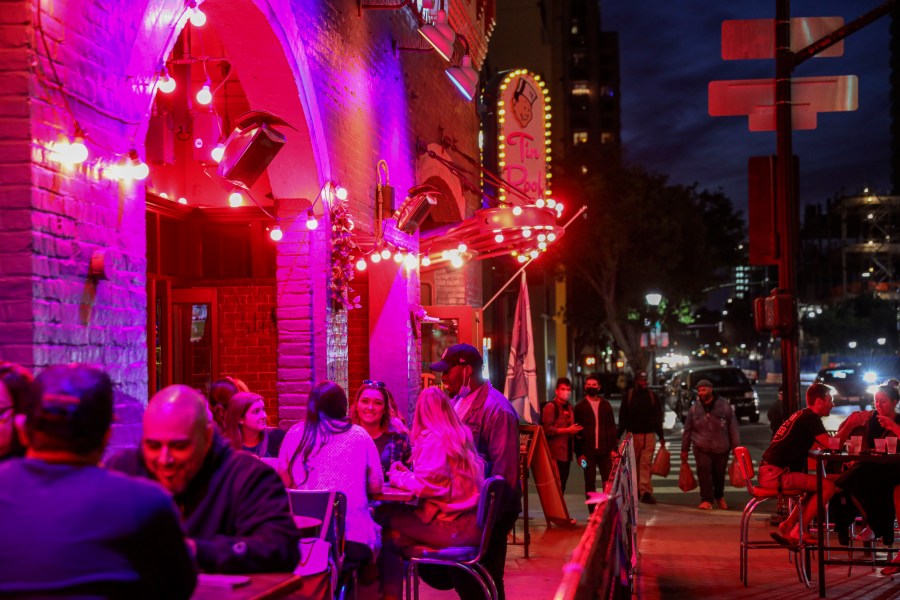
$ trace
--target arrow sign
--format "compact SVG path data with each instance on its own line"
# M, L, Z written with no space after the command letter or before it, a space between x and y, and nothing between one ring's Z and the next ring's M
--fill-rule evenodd
M751 19L749 20L729 20L723 22L721 51L723 60L762 59L775 59L775 19ZM810 17L791 19L791 51L796 52L808 46L843 26L845 20L841 17ZM837 57L843 56L843 40L817 54L816 58Z
M775 79L751 80L712 81L708 87L708 103L710 116L749 116L749 131L775 131ZM793 129L816 129L818 112L832 112L855 111L858 106L858 81L856 75L800 78L793 78L791 92Z

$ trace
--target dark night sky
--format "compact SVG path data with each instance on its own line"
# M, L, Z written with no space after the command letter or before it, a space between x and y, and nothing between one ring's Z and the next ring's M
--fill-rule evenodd
M739 210L747 211L747 163L749 156L775 154L775 133L749 132L746 117L709 117L707 102L707 84L713 80L766 78L774 75L774 60L730 61L721 60L721 25L724 20L773 18L775 0L681 0L670 2L655 0L606 0L602 4L604 30L619 32L622 90L622 135L628 159L670 176L673 183L699 183L701 188L723 188ZM855 112L819 114L817 130L794 132L794 151L800 158L801 204L817 203L842 192L855 193L867 186L880 193L890 192L888 16L845 39L843 58L815 58L795 69L794 77L856 74L859 78L859 109ZM882 2L878 0L794 0L791 16L842 16L847 23Z

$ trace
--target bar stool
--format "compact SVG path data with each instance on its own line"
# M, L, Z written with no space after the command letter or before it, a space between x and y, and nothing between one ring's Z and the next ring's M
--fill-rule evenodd
M755 474L752 459L746 447L739 446L733 449L734 458L744 477L747 489L751 497L743 510L740 527L740 580L748 587L748 555L750 549L784 549L783 545L771 540L749 540L749 527L752 515L757 508L767 501L783 498L800 503L799 523L802 522L802 504L801 500L805 492L801 490L763 488L753 484L753 478ZM806 571L806 564L809 558L805 556L810 546L805 544L801 533L799 544L789 550L797 553L797 559L795 563L799 579L809 587L809 581Z

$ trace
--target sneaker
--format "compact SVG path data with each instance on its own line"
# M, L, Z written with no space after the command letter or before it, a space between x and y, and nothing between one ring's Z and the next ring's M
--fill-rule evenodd
M641 497L641 502L648 504L656 504L657 502L654 496L649 492L644 492Z
M716 500L716 504L720 510L727 510L728 508L727 504L724 498L720 498Z
M703 510L712 510L713 507L711 503L706 501L702 501L698 507L698 509Z
M869 526L865 526L864 528L857 533L854 537L854 541L865 542L870 542L874 541L876 537L874 533Z

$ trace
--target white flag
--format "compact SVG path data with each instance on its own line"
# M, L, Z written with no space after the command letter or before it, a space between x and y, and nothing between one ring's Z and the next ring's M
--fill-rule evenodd
M534 352L532 324L529 297L525 273L523 270L511 339L509 360L506 378L505 393L521 419L533 425L539 421L539 404L537 390L536 366Z

